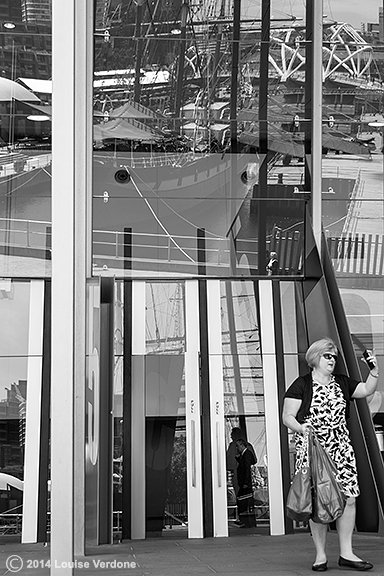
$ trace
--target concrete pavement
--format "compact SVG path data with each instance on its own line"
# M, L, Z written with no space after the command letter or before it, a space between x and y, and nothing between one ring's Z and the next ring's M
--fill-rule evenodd
M92 547L88 551L87 556L77 559L77 565L74 570L75 575L102 576L180 576L214 574L229 576L300 576L312 573L311 568L314 557L314 549L311 536L308 531L301 531L293 535L279 536L270 536L259 533L251 534L238 531L229 538L208 538L200 540L190 540L178 536L176 530L171 537L150 538L143 541L129 541L109 546ZM38 544L21 545L18 538L2 536L0 540L0 575L48 576L49 547ZM368 573L372 576L384 576L384 538L375 534L354 534L354 547L356 554L373 563L375 567ZM349 569L342 569L337 566L338 552L337 534L331 531L328 535L328 573L340 574L357 573ZM63 567L57 564L55 574L59 574Z

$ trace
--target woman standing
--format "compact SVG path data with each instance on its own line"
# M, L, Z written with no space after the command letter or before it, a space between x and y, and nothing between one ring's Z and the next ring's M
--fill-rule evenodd
M352 548L352 535L355 523L355 501L360 492L358 482L355 454L350 439L346 421L349 416L350 400L358 398L366 398L376 391L379 373L375 356L371 355L365 360L373 365L366 382L359 382L344 375L333 374L338 352L335 344L330 338L324 338L313 343L306 352L306 361L311 369L310 373L295 380L285 393L283 413L283 423L296 433L296 448L297 452L296 469L300 469L305 464L306 454L304 443L304 433L307 428L311 428L336 465L338 482L346 498L346 506L343 514L336 522L340 549L339 566L362 571L371 569L373 565L355 555ZM310 520L310 527L316 549L316 559L312 567L313 571L327 571L326 540L328 525L316 523Z

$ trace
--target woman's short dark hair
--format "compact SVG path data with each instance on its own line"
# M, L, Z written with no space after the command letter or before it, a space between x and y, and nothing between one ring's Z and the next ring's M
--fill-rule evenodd
M323 338L316 341L311 344L306 353L305 358L310 368L315 368L318 364L320 358L324 353L328 352L333 353L337 355L338 351L337 347L333 340L329 338Z

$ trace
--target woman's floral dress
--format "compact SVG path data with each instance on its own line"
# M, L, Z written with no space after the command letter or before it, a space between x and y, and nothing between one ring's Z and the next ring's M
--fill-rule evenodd
M329 384L323 384L313 381L313 395L310 410L304 421L311 425L320 443L326 450L336 466L337 472L337 480L342 491L346 497L357 497L360 492L359 488L355 454L351 443L345 415L346 402L340 387L333 376ZM296 434L296 470L307 464L307 452L303 434Z

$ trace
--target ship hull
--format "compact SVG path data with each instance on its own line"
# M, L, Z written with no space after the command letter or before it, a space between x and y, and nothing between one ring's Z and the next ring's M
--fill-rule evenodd
M253 155L226 154L201 155L183 165L172 164L172 156L168 157L169 163L157 164L158 158L148 156L145 162L142 156L121 155L117 157L95 156L94 179L93 229L119 231L130 227L134 233L143 234L196 235L196 230L204 228L207 234L213 234L225 238L242 203L254 184L257 172L257 157ZM123 177L126 170L125 182L116 181Z

